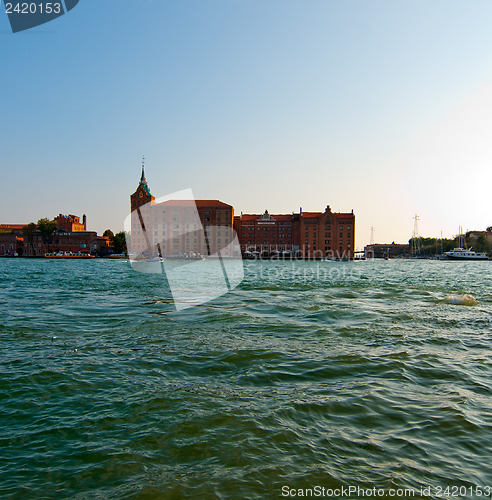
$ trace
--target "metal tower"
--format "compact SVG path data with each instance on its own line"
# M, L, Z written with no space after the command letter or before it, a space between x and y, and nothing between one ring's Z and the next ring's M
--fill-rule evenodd
M412 237L411 242L411 253L414 255L420 255L421 251L420 238L418 228L418 220L420 219L417 214L415 214L414 221L414 228Z

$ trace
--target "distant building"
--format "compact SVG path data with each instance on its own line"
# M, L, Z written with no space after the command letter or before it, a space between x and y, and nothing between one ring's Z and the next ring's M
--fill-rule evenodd
M472 231L467 233L467 239L476 240L480 237L482 236L484 237L486 242L490 245L492 245L492 232L488 231Z
M28 224L0 224L0 232L12 232L15 234L22 234L22 229Z
M140 181L136 190L130 197L131 217L131 244L129 250L132 254L145 255L176 256L182 254L192 254L211 255L224 250L230 252L233 239L233 226L234 211L232 206L217 200L170 200L160 203L155 203L155 198L151 193L145 177L143 165Z
M368 245L364 247L364 251L366 258L387 258L402 257L406 255L410 254L410 244L400 244L392 243L390 244L374 244Z
M87 230L86 221L86 216L84 213L81 223L79 217L72 214L66 215L60 214L54 219L57 224L59 232L69 233L74 232L83 232Z
M22 255L23 251L23 238L16 235L10 232L0 232L0 256L7 256Z
M262 255L270 255L278 253L286 253L305 258L320 258L324 257L353 259L355 242L355 213L334 213L328 205L324 212L303 212L301 207L299 213L270 215L267 210L263 215L253 214L243 214L235 217L234 227L239 237L242 253L258 253Z
M86 231L86 216L83 215L81 223L79 217L72 215L65 216L61 214L54 219L59 229L52 236L46 245L39 231L37 231L29 238L25 236L23 229L29 224L0 224L0 256L12 255L15 253L26 256L41 256L48 252L61 252L86 253L96 255L106 255L112 252L108 238L99 237L95 231Z

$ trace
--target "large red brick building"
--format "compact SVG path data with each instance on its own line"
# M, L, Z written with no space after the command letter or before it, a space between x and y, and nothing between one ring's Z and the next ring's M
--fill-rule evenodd
M234 233L238 235L240 250L243 255L252 254L266 256L279 255L306 258L353 258L355 242L355 216L353 212L347 213L332 212L328 205L324 212L303 212L301 207L299 213L271 215L266 211L262 214L242 214L235 217L233 207L218 200L168 200L157 204L148 187L143 166L139 184L135 192L130 196L131 215L131 243L128 250L135 255L170 256L189 253L198 253L204 255L212 255L230 245L229 252L236 250L232 248Z
M301 207L299 213L270 215L267 210L263 215L253 214L242 214L234 218L234 228L238 235L242 253L254 253L263 255L282 254L288 254L305 258L347 258L352 259L354 255L355 233L355 216L353 212L347 213L334 213L328 205L324 212L303 212Z
M145 177L143 165L139 184L135 192L130 196L131 218L131 231L129 253L135 256L173 256L198 254L203 255L213 255L220 252L222 256L232 256L233 248L233 225L234 211L232 206L217 200L168 200L156 203L155 198L151 193Z

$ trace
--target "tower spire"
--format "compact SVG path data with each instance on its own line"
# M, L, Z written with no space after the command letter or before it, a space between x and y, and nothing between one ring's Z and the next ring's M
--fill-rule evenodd
M142 171L141 176L140 183L145 183L146 185L145 171L144 173L145 160L145 156L143 156L142 159Z

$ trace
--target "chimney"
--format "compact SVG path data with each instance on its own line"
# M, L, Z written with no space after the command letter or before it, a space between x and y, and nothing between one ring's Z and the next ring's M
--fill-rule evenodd
M86 214L83 214L82 223L84 227L84 230L86 230Z

